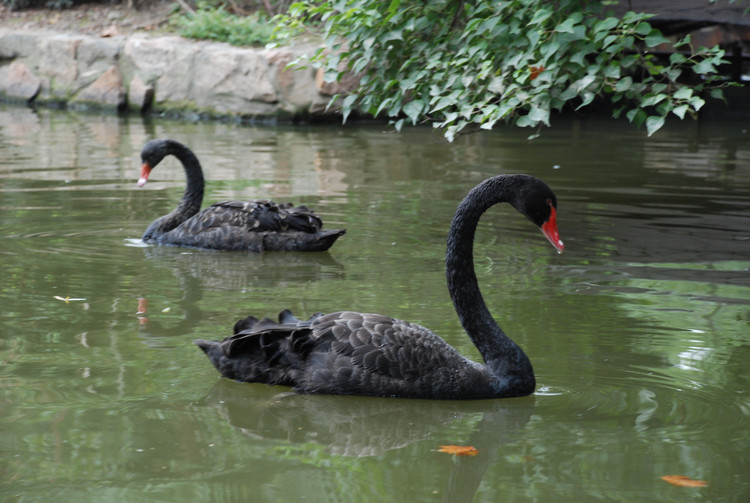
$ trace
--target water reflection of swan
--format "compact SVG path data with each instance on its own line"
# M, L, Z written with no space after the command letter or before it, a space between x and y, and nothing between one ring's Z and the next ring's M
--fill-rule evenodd
M230 424L247 435L268 439L287 440L294 444L313 442L323 445L330 454L357 457L376 456L390 450L404 447L414 442L439 437L438 432L452 422L480 414L484 423L493 424L491 428L477 427L471 438L477 442L476 448L483 452L485 446L495 447L515 440L519 431L528 421L533 410L534 398L500 401L459 401L381 400L365 397L343 400L339 397L327 395L303 395L292 393L278 393L278 389L260 385L249 388L227 380L219 380L208 394L195 404L216 408Z
M151 247L142 247L146 259L165 267L172 269L174 275L181 279L188 277L196 278L200 287L215 291L241 291L256 285L269 287L283 283L296 282L304 283L330 278L342 278L344 274L344 267L327 253L309 253L303 254L269 253L254 255L238 253L224 253L202 250L193 250L175 247Z
M183 337L193 331L199 325L203 318L203 314L198 305L203 296L203 289L198 278L190 275L180 276L180 290L183 296L177 304L184 313L182 319L170 322L163 320L155 320L149 317L148 308L148 298L144 297L140 298L138 303L139 335L144 339L148 345L164 346L166 337Z
M441 444L457 442L454 431L456 422L474 422L473 431L465 442L479 450L476 456L457 459L453 465L444 492L444 501L471 501L486 471L497 459L502 446L516 441L534 411L534 397L499 401L495 400L465 401L387 400L364 397L343 399L333 396L279 393L277 388L260 385L250 387L226 380L219 380L204 398L196 402L196 406L214 408L230 425L252 439L273 441L302 446L310 442L322 446L330 455L353 457L379 456L389 451L404 448L412 444L425 441L434 442L434 450Z

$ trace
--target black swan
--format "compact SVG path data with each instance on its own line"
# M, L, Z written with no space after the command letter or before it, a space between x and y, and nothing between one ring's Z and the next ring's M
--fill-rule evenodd
M195 341L223 376L243 382L259 382L289 386L302 393L312 393L442 399L466 399L523 396L534 392L535 379L531 363L523 350L506 335L493 319L481 295L473 265L473 240L481 214L496 203L507 202L539 227L559 253L564 249L556 224L556 196L545 183L529 175L501 175L486 180L471 190L458 207L451 224L447 242L446 269L448 288L461 323L485 361L484 365L465 358L441 338L422 326L380 315L345 311L328 314L317 313L306 321L300 321L287 310L281 312L278 323L268 319L258 320L251 316L236 322L233 335L220 342L200 340Z
M325 251L344 233L344 229L321 231L322 221L313 211L304 206L293 207L291 203L279 204L267 200L219 202L199 212L205 186L201 165L189 147L168 138L148 141L141 151L142 169L138 185L145 185L152 170L168 155L174 155L182 164L186 174L187 186L182 199L176 209L152 222L141 239L147 243L162 244L222 250L230 250L260 252L265 251Z

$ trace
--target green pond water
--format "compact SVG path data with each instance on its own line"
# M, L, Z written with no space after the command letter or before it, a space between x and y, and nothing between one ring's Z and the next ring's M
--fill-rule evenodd
M708 121L672 123L651 138L625 123L593 119L561 119L531 143L526 130L504 129L461 137L451 144L427 127L396 134L383 125L268 127L117 117L0 106L0 482L1 502L185 502L599 502L748 502L750 498L750 138L747 122ZM295 395L287 388L222 380L192 339L227 337L235 321L248 315L273 316L287 307L300 317L342 309L382 313L428 326L468 356L480 358L457 321L445 284L443 259L447 228L459 199L489 175L524 172L544 179L558 194L558 225L567 250L559 256L534 226L506 205L494 207L481 219L475 248L477 272L487 303L505 331L527 351L537 374L538 392L526 398L459 402ZM326 227L349 230L329 252L246 254L144 246L139 237L152 220L174 208L184 189L184 173L174 158L157 167L145 188L137 188L140 148L151 138L173 137L191 147L202 162L207 180L206 204L228 199L268 198L307 204L323 217ZM437 452L443 444L474 446L480 454L460 457ZM672 474L708 482L705 487L678 487L661 479Z

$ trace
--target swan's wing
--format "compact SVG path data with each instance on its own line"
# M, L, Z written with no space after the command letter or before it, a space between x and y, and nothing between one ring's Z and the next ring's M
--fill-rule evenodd
M318 317L311 325L316 342L307 358L304 384L297 387L304 391L322 393L377 395L386 396L429 396L438 395L456 386L456 374L477 370L478 365L469 361L434 333L422 326L380 315L351 312L340 312Z
M185 231L195 233L206 232L208 228L225 227L236 227L252 232L276 231L274 232L295 231L315 233L321 229L322 221L313 211L302 205L295 207L291 203L279 204L266 200L244 201L227 201L217 203L201 211L182 225Z

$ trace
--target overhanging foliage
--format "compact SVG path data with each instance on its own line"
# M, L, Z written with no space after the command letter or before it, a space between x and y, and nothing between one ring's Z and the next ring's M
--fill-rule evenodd
M615 118L623 114L637 126L645 123L649 136L662 127L669 113L681 118L697 113L704 104L704 90L720 99L723 82L717 72L725 51L718 48L694 48L688 35L672 45L679 51L661 59L648 51L670 41L648 23L649 15L630 12L621 18L607 17L601 2L580 0L453 1L379 0L336 0L293 4L283 21L288 32L318 22L327 44L311 58L325 67L327 81L339 80L347 71L361 75L360 87L352 94L337 98L345 119L354 109L390 118L398 130L406 123L429 123L444 130L449 141L466 128L490 129L500 121L533 128L549 125L551 112L569 107L581 109L600 97L610 101Z

